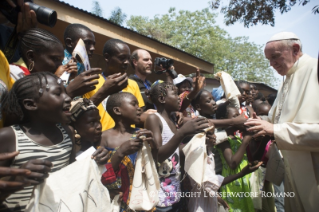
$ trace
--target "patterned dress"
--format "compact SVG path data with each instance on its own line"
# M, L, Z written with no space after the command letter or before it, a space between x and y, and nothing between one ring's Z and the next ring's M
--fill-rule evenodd
M108 162L105 166L106 170L103 174L101 180L101 181L105 187L106 186L109 190L119 189L122 193L123 191L123 198L120 205L120 212L129 212L133 211L128 206L130 201L130 197L131 193L133 180L135 169L135 164L136 160L137 152L133 153L133 154L125 156L122 160L119 166L119 168L117 172L114 171L112 166L111 159ZM111 158L114 153L116 152L117 148L112 148L104 147L111 152ZM136 138L136 134L133 134L131 138ZM139 130L137 127L135 131Z
M245 197L243 193L238 192L251 192L249 181L251 174L248 174L243 177L236 180L232 182L222 186L220 189L221 192L226 192L226 195L223 194L222 197L230 206L229 212L255 212L251 197ZM217 148L220 154L223 166L222 172L222 176L225 177L233 175L239 173L248 163L247 156L245 153L241 162L236 169L232 170L228 165L220 148ZM232 151L234 155L236 153L242 143L241 139L237 136L233 139L228 138L228 143L229 141ZM236 195L232 197L230 195Z

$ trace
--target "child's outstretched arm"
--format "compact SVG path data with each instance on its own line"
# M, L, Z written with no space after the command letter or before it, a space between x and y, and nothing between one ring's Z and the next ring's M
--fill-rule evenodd
M162 126L158 123L161 123L160 119L157 116L152 114L153 115L149 115L147 119L145 124L145 128L148 129L153 132L154 140L158 148L158 162L162 163L165 160L174 153L177 148L178 148L180 143L185 136L192 134L196 134L201 132L205 129L209 127L209 124L206 118L198 118L192 119L192 120L185 123L165 145L162 145Z
M237 167L240 163L241 162L246 151L247 146L248 146L250 141L252 138L252 136L250 135L245 135L243 139L242 143L235 154L232 153L232 150L228 141L226 141L218 145L221 149L223 153L225 159L227 163L231 169L236 169Z
M242 172L237 173L237 174L226 177L224 179L222 183L222 185L228 184L229 183L239 178L241 178L248 174L253 172L259 168L262 164L264 162L259 162L255 165L253 167L251 163L250 163L245 167L240 171Z
M209 121L210 123L215 125L216 128L222 128L229 127L242 128L244 127L244 123L248 120L244 117L244 114L241 114L241 115L235 118L227 119L209 119Z

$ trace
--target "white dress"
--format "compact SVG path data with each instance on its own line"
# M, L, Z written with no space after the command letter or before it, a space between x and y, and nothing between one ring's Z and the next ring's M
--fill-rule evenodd
M224 177L220 175L216 175L215 171L215 167L214 154L210 152L208 156L207 157L207 163L205 171L205 179L207 179L208 180L203 183L203 188L199 188L196 184L194 180L190 179L192 186L191 194L192 194L197 196L193 197L189 198L189 211L200 212L207 212L205 211L218 212L217 192L219 188L222 184Z

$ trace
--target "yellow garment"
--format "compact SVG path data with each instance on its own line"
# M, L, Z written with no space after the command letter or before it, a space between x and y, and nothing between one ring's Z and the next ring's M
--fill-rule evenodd
M5 56L1 50L0 51L0 107L1 105L1 98L4 91L9 90L11 89L14 82L14 81L10 76L10 70L8 62ZM1 112L0 113L0 128L4 127L3 126L3 120Z
M21 57L18 61L13 63L13 64L17 65L22 66L28 69L27 65L26 64L22 58Z
M317 74L317 66L318 60L309 56L304 54L294 65L288 72L284 83L278 94L273 106L269 112L268 121L274 124L274 134L277 145L283 156L285 165L285 181L284 179L285 192L294 192L295 197L285 197L285 211L294 212L304 212L318 211L319 205L319 123L319 103L316 98L319 92L319 88Z
M99 112L101 118L102 130L103 131L113 128L115 125L114 121L106 111L106 110L102 105L102 104L103 103L99 104L97 108L98 108ZM128 86L124 89L121 91L132 93L137 99L139 103L139 107L143 107L145 105L141 94L137 83L135 81L128 79ZM88 99L92 97L103 85L105 81L104 77L101 74L100 77L98 80L99 83L96 85L96 89L90 92L86 93L83 97Z

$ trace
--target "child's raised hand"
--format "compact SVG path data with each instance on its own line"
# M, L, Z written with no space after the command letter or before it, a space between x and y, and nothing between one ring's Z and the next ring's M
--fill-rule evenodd
M233 119L234 124L234 128L238 129L239 130L244 130L246 127L244 124L247 120L244 115L244 113L242 113L242 114Z
M200 70L198 69L197 68L196 73L195 86L194 90L198 91L197 92L201 90L202 88L203 90L205 78L206 77L200 76Z
M180 130L185 136L188 135L200 133L205 131L203 130L207 128L210 126L209 122L206 118L200 117L196 117L198 118L193 118L193 119L185 123L180 129Z
M50 161L41 159L33 159L20 166L22 167L19 168L28 169L32 172L27 176L20 176L15 179L19 179L17 180L24 182L29 183L32 185L37 185L43 182L45 178L46 178L50 175L48 173L50 172L53 165Z
M175 118L174 122L176 123L176 128L178 128L183 125L184 117L182 112L175 112L174 120Z
M257 161L252 162L254 163L254 165L251 163L250 163L246 166L243 168L241 172L245 175L246 175L253 172L259 168L263 163L262 161L259 162Z
M152 131L145 129L141 129L136 132L136 137L144 141L147 141L150 145L152 149L157 149L159 148L156 144L154 140Z
M136 138L135 139L131 139L123 143L117 150L118 154L120 157L124 157L124 156L132 154L136 152L140 149L142 148L143 144L143 140Z
M66 88L68 95L72 98L77 96L81 96L88 92L89 92L95 89L95 85L99 84L98 83L99 75L102 71L102 69L98 68L93 68L91 69L83 72L77 76L76 76L72 82L71 80L69 84Z
M110 158L110 155L108 150L102 147L98 148L92 155L91 158L95 160L97 164L102 165L106 164Z

